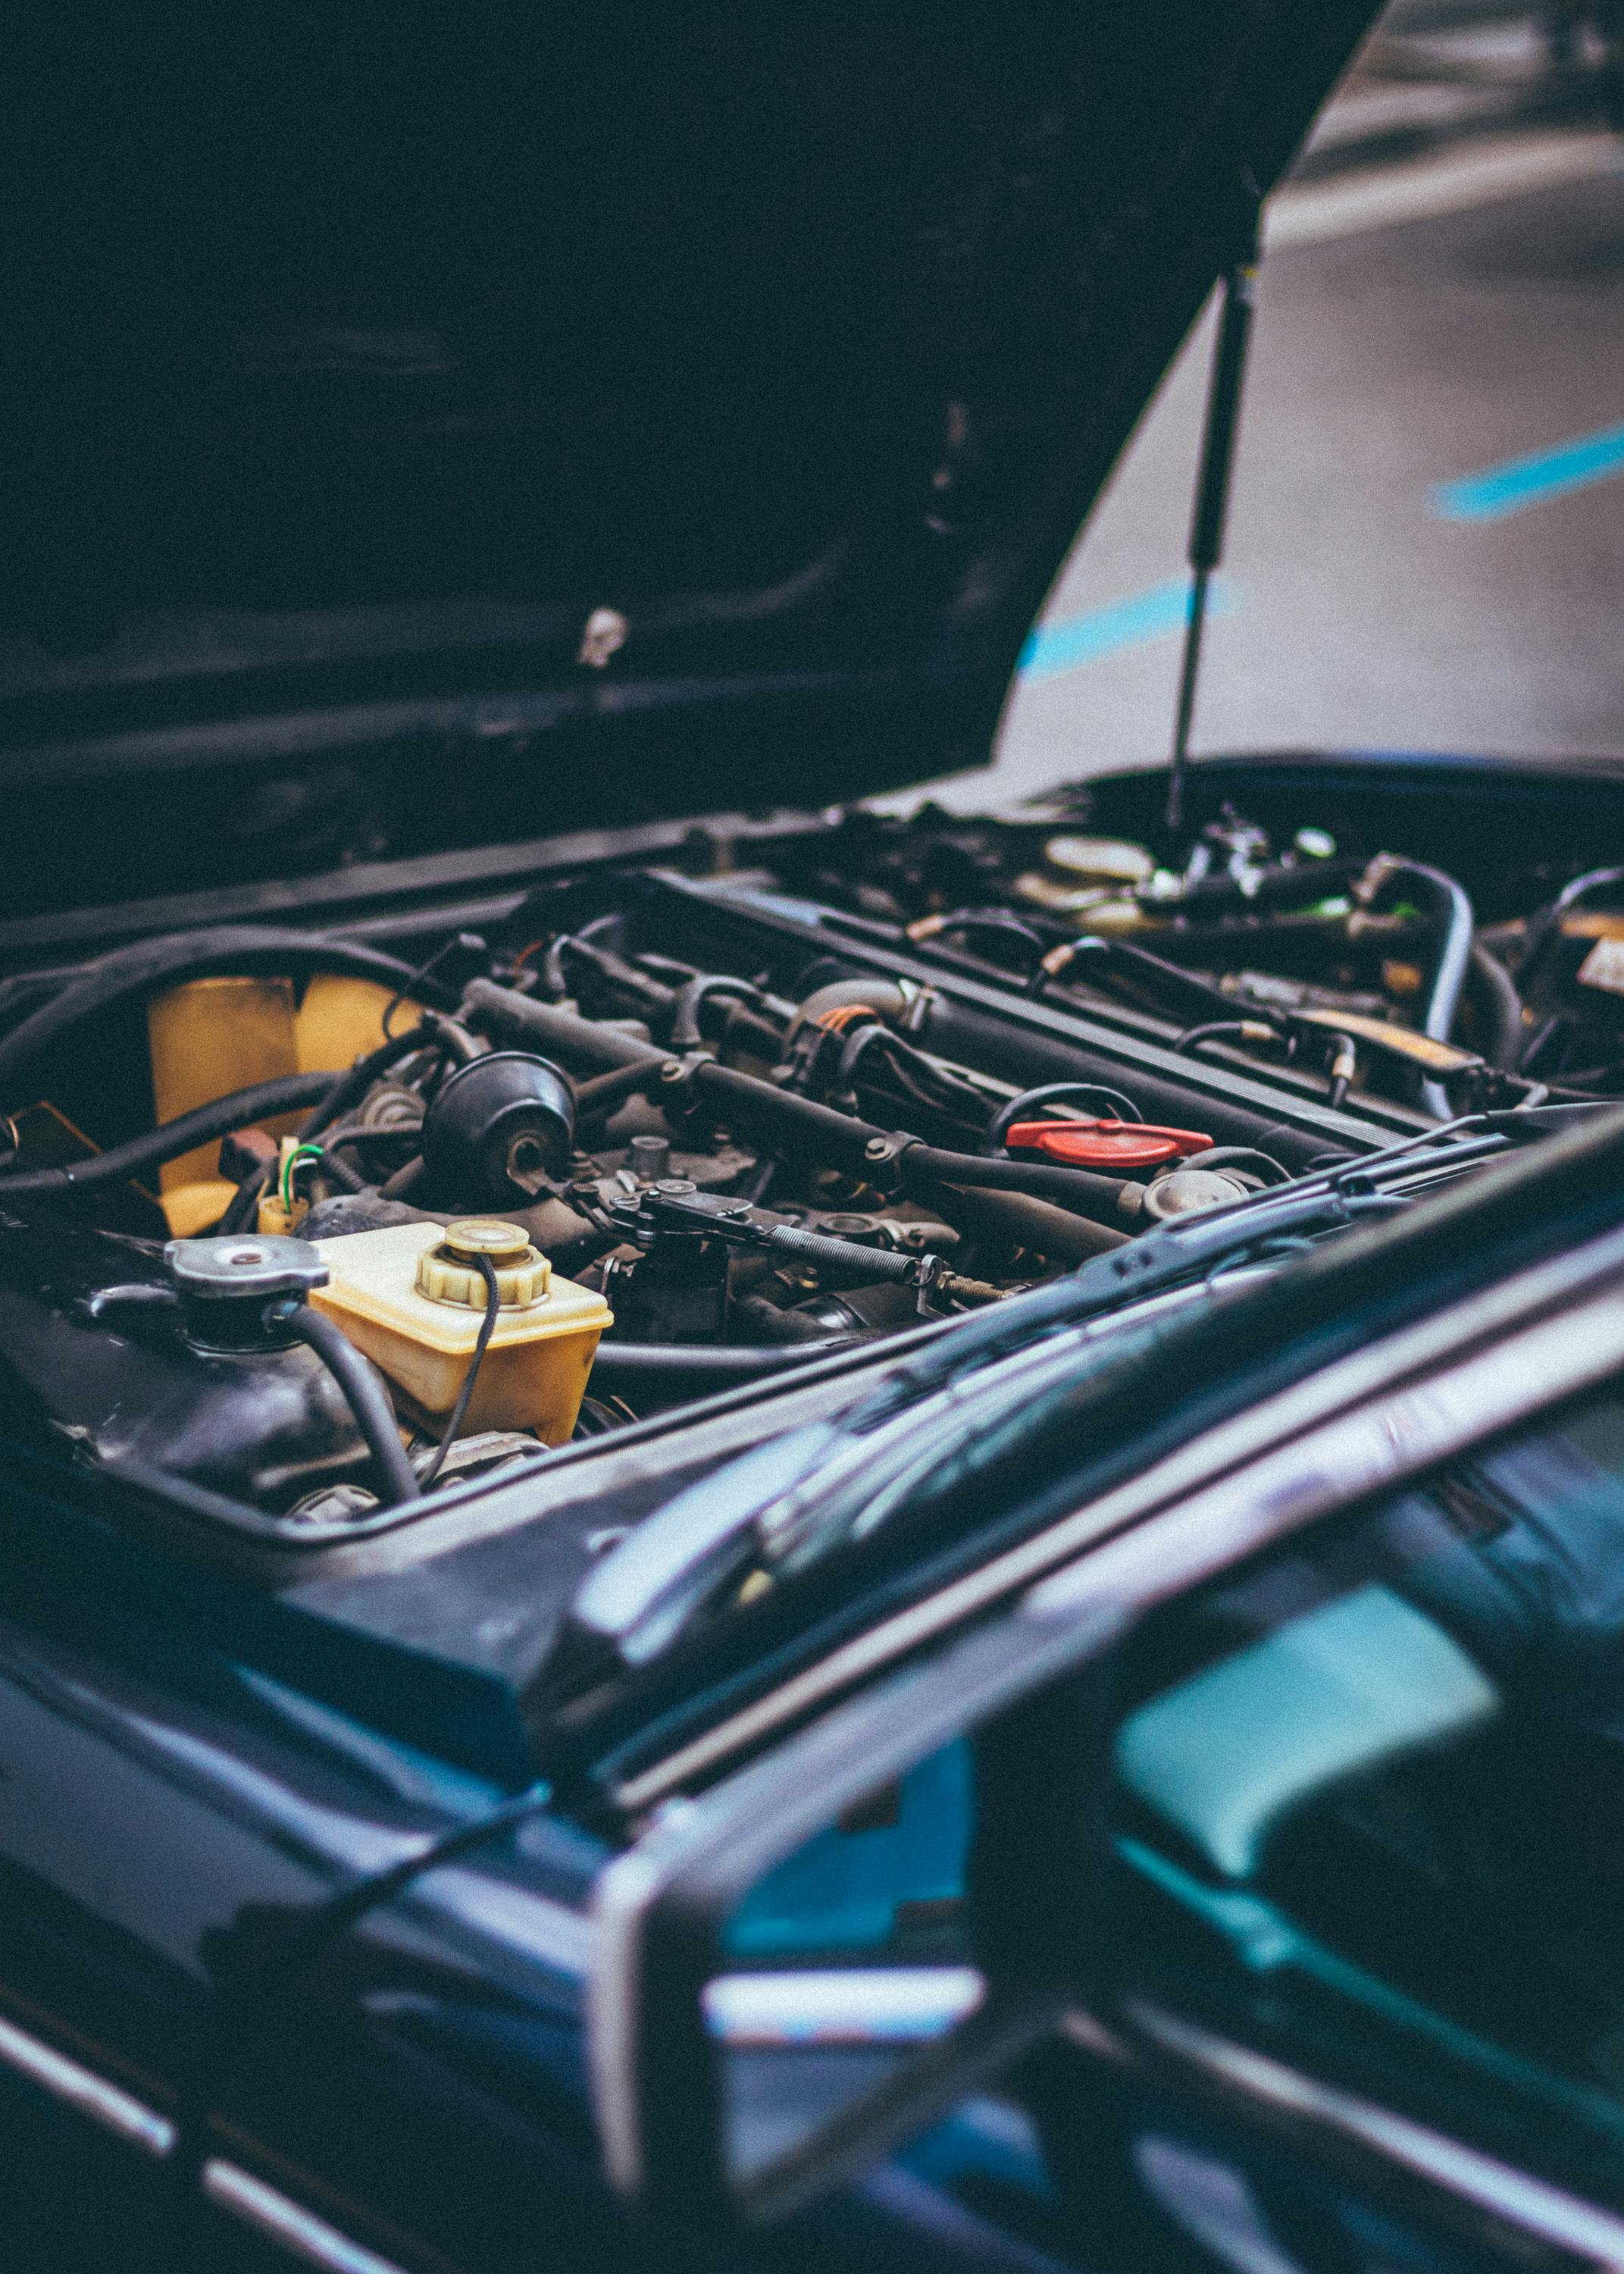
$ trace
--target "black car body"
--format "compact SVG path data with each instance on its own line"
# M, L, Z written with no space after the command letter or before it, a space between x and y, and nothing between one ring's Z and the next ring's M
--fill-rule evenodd
M1538 1625L1462 1604L1422 1569L1437 1525L1560 1560L1567 1534L1492 1465L1560 1472L1570 1401L1609 1395L1617 1231L1621 767L1308 753L1204 761L1170 833L1162 776L1094 779L1008 813L882 809L873 794L985 759L1019 648L1056 565L1214 277L1245 261L1259 210L1365 25L1366 6L1067 9L674 13L612 25L544 11L37 29L16 319L4 729L11 886L0 935L0 1551L8 1575L0 1668L0 2032L12 2261L409 2267L1102 2263L1125 2251L1278 2266L1282 2219L1314 2264L1612 2253L1620 2215L1598 2088L1485 1992L1550 1889L1494 1888L1496 1950L1399 1985L1399 1960L1490 1903L1473 1879L1411 1842L1388 1926L1384 1873L1410 1795L1380 1781L1506 1717L1518 1777L1546 1776L1519 1700L1558 1698ZM1179 1683L1364 1589L1381 1600L1348 1650L1402 1698L1407 1645L1474 1708L1363 1739L1290 1682L1236 1708L1233 1766L1298 1718L1330 1731L1237 1847L1174 1792ZM871 1886L880 1929L793 1908L754 1952L731 2118L813 2139L737 2189L725 2170L721 2045L661 1941L678 1894L793 1862L797 1826ZM760 1977L827 1977L836 1946L873 1988L906 1957L923 2005L880 2051L862 2003L810 2054L759 2022ZM966 1882L957 1745L970 1746L1002 1843ZM1548 1622L1605 1656L1602 1586Z

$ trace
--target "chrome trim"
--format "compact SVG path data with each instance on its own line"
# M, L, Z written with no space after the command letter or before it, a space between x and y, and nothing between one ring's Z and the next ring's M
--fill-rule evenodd
M1624 2219L1446 2135L1342 2090L1318 2082L1285 2065L1146 2003L1133 2003L1124 2009L1130 2022L1153 2044L1243 2096L1340 2142L1370 2152L1478 2213L1485 2213L1531 2240L1598 2267L1624 2268Z
M124 2140L154 2157L167 2157L177 2144L177 2127L138 2099L43 2042L0 2018L0 2062Z
M987 1984L980 1970L968 1965L901 1966L808 1969L721 1975L710 1981L703 1996L708 2033L731 2049L926 2045L948 2033L983 2001Z
M240 2167L223 2159L211 2158L202 2166L201 2185L206 2198L270 2238L296 2258L333 2274L404 2274L395 2263L352 2240L327 2222Z
M594 1894L598 1947L586 1990L586 2051L593 2106L606 2177L620 2194L633 2196L642 2185L645 2156L635 2091L641 1983L641 1921L660 1888L662 1875L658 1859L646 1853L646 1845L617 1856L599 1879Z
M615 1789L621 1810L635 1814L719 1768L732 1757L1001 1600L1047 1579L1050 1587L1087 1586L1101 1543L1181 1501L1205 1508L1219 1483L1274 1453L1283 1486L1331 1422L1346 1419L1380 1442L1386 1431L1384 1412L1402 1413L1408 1436L1379 1467L1382 1480L1394 1481L1461 1449L1459 1427L1439 1431L1434 1406L1441 1372L1486 1342L1500 1343L1555 1312L1538 1349L1545 1374L1513 1363L1508 1407L1475 1412L1468 1434L1481 1436L1594 1382L1624 1360L1624 1306L1611 1296L1624 1271L1624 1231L1614 1230L1586 1246L1540 1264L1356 1352L1202 1434L1139 1476L846 1645ZM1248 1489L1229 1492L1228 1512L1246 1536L1239 1555L1325 1512L1339 1497L1340 1471L1329 1463L1314 1481L1327 1489L1316 1497L1284 1489L1279 1501L1263 1502ZM1582 1306L1585 1290L1602 1291ZM1075 1573L1059 1572L1080 1558Z

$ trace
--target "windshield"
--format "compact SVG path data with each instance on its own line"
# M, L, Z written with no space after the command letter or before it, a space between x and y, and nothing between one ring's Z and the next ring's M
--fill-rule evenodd
M1511 2082L1615 2141L1624 2122L1624 1949L1618 1815L1624 1776L1624 1403L1614 1387L1465 1464L1237 1572L1154 1622L1139 1641L1138 1704L1119 1734L1123 1846L1155 1909L1140 1923L1169 1937L1147 1964L1162 1994L1210 1998L1212 1931L1270 1977L1274 2028L1309 2033L1327 2059L1392 2061L1391 2031L1407 2044L1411 2086L1492 2092ZM1249 1992L1229 2025L1257 2026ZM1342 2010L1327 2052L1327 2000Z

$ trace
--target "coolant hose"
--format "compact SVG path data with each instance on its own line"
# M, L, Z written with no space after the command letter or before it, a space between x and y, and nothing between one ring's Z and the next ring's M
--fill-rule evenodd
M880 1021L891 1026L901 1023L908 1008L908 998L899 983L880 975L834 980L816 988L799 1004L790 1027L787 1039L792 1041L804 1024L820 1022L827 1012L854 1006L868 1008Z
M288 1321L289 1329L320 1357L341 1389L372 1455L384 1506L394 1506L421 1498L421 1489L398 1433L394 1411L381 1381L370 1362L332 1321L306 1304L299 1304Z
M600 1342L592 1366L590 1387L635 1387L639 1384L710 1376L718 1386L760 1379L821 1357L859 1346L867 1337L843 1336L801 1343L770 1345L691 1345Z
M1380 901L1401 886L1418 887L1440 939L1429 983L1422 1030L1433 1040L1447 1043L1455 1020L1470 961L1475 921L1471 903L1462 886L1442 871L1425 864L1382 857L1372 867L1372 887L1364 903L1374 914ZM1426 1109L1441 1119L1448 1119L1453 1111L1442 1083L1423 1081L1420 1092Z
M1477 943L1471 949L1468 982L1486 1010L1487 1037L1481 1055L1500 1071L1515 1072L1520 1062L1525 1038L1522 997L1506 968L1492 952Z
M1141 1187L1135 1182L1073 1168L988 1158L911 1143L898 1154L898 1163L906 1185L945 1183L1016 1193L1071 1209L1100 1223L1138 1213L1137 1200Z
M309 1073L276 1078L229 1094L121 1145L74 1164L15 1174L0 1173L0 1197L65 1193L119 1181L178 1157L199 1146L321 1099L334 1082L331 1073Z
M241 971L335 971L373 980L393 990L409 983L444 995L395 957L360 944L270 926L224 926L147 939L112 952L83 968L47 1003L0 1039L0 1096L7 1095L20 1071L63 1035L97 1013L157 986L173 986L189 979Z
M1004 1240L1047 1258L1051 1263L1071 1268L1123 1244L1132 1235L1022 1193L956 1185L939 1188L949 1197L944 1203L944 1212L975 1235Z

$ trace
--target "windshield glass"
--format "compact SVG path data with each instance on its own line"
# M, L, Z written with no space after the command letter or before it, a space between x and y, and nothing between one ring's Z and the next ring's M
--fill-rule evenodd
M1286 1980L1312 2000L1327 1993L1487 2073L1508 2054L1536 2075L1584 2089L1610 2129L1624 2120L1624 1860L1617 1830L1624 1786L1624 1401L1614 1389L1450 1472L1259 1561L1154 1622L1139 1644L1140 1698L1119 1735L1124 1854L1186 1914L1252 1936L1268 1921Z

